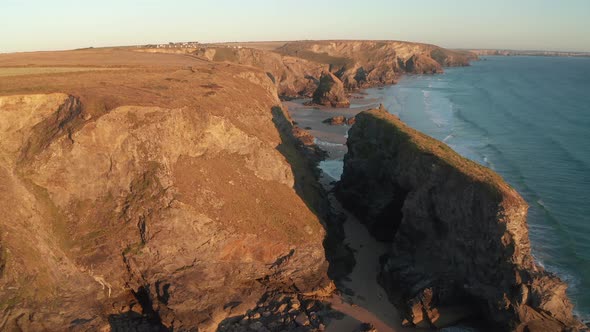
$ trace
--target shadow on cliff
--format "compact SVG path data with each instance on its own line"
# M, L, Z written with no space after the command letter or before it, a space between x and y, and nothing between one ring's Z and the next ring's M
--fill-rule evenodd
M159 315L153 308L153 304L149 295L149 290L141 286L138 291L133 293L138 303L137 307L140 307L142 312L141 314L131 309L120 314L113 314L108 317L110 327L112 332L138 331L155 332L162 332L173 331L164 325Z
M308 207L320 220L327 233L323 243L326 258L329 262L328 275L331 279L337 282L351 272L355 264L354 256L352 250L342 242L345 236L343 227L344 217L332 211L326 192L319 181L320 171L317 166L320 161L324 159L326 153L314 145L306 145L293 134L294 127L285 110L275 105L272 109L273 122L280 134L282 143L276 149L284 156L291 166L295 181L294 188L296 192L302 199Z

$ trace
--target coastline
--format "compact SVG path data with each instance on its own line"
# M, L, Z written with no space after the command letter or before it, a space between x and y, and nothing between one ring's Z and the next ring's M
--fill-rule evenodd
M375 108L384 100L379 98L374 95L366 92L370 89L387 89L387 86L382 88L371 88L355 91L351 100L352 103L350 109L335 108L327 109L322 108L313 110L308 106L303 105L304 100L297 100L289 102L289 110L294 121L298 123L301 127L308 127L311 134L315 137L319 146L328 152L328 158L319 167L326 176L331 177L335 181L339 180L338 171L334 171L333 168L341 167L342 159L339 158L344 155L346 150L344 145L346 141L348 129L351 127L346 125L340 126L332 126L321 123L322 121L330 116L354 116L355 114L368 108ZM335 135L339 132L340 136Z
M398 85L378 91L390 96L388 103L395 105L392 109L408 125L446 143L462 155L496 171L520 193L529 204L529 232L535 260L568 283L568 293L575 304L575 313L588 323L590 316L588 260L588 247L585 234L588 234L586 205L579 197L587 197L588 170L581 161L587 163L587 140L582 132L589 115L585 111L588 99L578 87L580 82L571 85L568 80L581 76L581 70L589 68L588 58L528 57L489 57L487 61L479 61L466 70L454 68L439 76L405 77ZM555 89L556 84L562 88Z
M314 85L314 79L308 76L276 75L259 69L273 65L266 62L256 69L241 61L252 60L258 54L235 54L227 49L217 50L215 54L205 53L212 57L211 62L205 62L198 57L193 67L185 68L171 75L166 68L157 73L158 85L146 87L142 79L127 83L152 89L144 93L169 89L167 93L154 93L149 95L155 114L163 117L166 112L180 115L176 118L178 127L187 128L186 137L192 138L196 131L191 126L198 124L204 135L193 139L202 143L200 151L185 150L195 148L182 143L187 141L164 130L165 138L176 139L166 146L175 145L183 155L195 152L195 161L204 164L200 166L203 171L203 165L213 173L196 179L201 179L211 182L205 193L217 192L225 200L188 200L183 204L196 204L195 209L187 209L186 205L173 205L172 208L189 213L192 211L207 211L211 215L209 226L224 227L228 220L235 221L234 228L230 228L237 242L218 247L205 247L209 252L199 251L206 259L197 258L200 263L215 256L215 252L222 252L227 269L242 270L245 265L240 263L243 258L252 267L252 273L240 275L244 279L234 281L246 283L258 282L260 292L265 288L277 291L282 289L284 291L290 287L306 296L314 293L318 296L328 295L331 288L330 280L339 283L340 294L345 294L333 303L334 307L339 307L351 317L357 317L356 324L367 319L382 330L392 326L399 329L401 315L392 315L398 310L392 309L392 304L384 300L383 291L393 298L392 288L406 289L413 292L413 287L400 287L397 281L386 279L394 275L383 275L392 271L382 270L392 255L380 257L382 253L387 253L387 246L377 242L368 233L380 239L395 236L395 226L383 229L383 234L379 234L380 230L371 229L360 224L372 223L358 211L353 211L355 205L370 195L357 196L357 201L343 203L357 218L352 218L337 206L336 201L331 208L344 216L345 222L340 222L324 208L327 205L325 192L321 192L321 184L318 182L315 164L324 154L317 149L319 145L332 152L328 153L328 160L319 166L326 170L324 174L331 174L331 179L324 175L323 182L329 192L333 181L338 177L339 160L347 151L344 142L363 144L364 128L368 128L369 149L357 149L357 165L367 164L366 160L376 161L377 169L370 171L366 182L361 174L358 178L350 174L348 184L363 186L369 184L369 190L378 189L383 196L376 199L368 199L369 203L384 203L374 211L386 208L385 214L377 213L385 224L395 225L399 221L399 214L394 215L401 207L390 197L398 194L386 186L399 180L394 178L395 174L384 174L384 182L371 177L382 170L389 171L395 169L392 161L403 160L417 163L409 169L421 170L421 175L415 178L421 180L440 175L428 167L430 164L428 160L414 159L414 156L423 154L436 156L434 161L444 163L447 173L457 174L461 179L457 184L461 192L477 183L468 177L481 168L474 164L462 163L461 158L448 159L448 155L434 154L428 151L417 151L414 146L409 149L410 153L405 158L397 158L395 145L409 137L422 137L415 134L399 137L394 127L403 128L380 107L376 112L362 112L366 114L358 119L359 125L350 126L354 121L349 121L356 112L375 107L380 100L367 98L363 90L359 91L354 86L371 86L375 82L384 79L396 81L404 71L409 73L433 73L442 71L442 66L449 63L446 59L440 60L440 49L432 50L432 45L419 45L431 51L427 57L422 54L414 54L400 63L398 58L397 69L402 71L392 71L388 65L393 62L379 57L376 58L382 66L375 76L369 77L362 67L343 67L342 70L348 70L344 83L334 79L326 89L327 96L342 97L343 84L348 86L347 91L358 91L353 95L353 108L333 109L334 108L312 107L307 115L301 112L295 117L298 127L294 127L290 117L279 105L280 91L287 92L292 88L299 94L302 84L309 88ZM100 293L99 286L108 282L107 299L98 299L95 307L110 303L111 289L116 291L122 303L130 303L134 298L141 302L133 312L139 314L141 319L150 318L166 327L181 328L201 323L203 327L214 328L218 321L230 316L234 316L224 322L231 325L237 322L234 315L247 309L246 304L235 309L227 304L245 300L245 293L231 294L235 288L226 286L231 284L216 285L217 276L224 272L220 269L215 270L220 265L210 264L207 267L214 269L207 273L211 277L211 293L220 296L215 302L205 296L199 299L201 304L211 306L202 310L197 318L190 314L191 307L168 306L168 304L184 303L182 296L190 296L192 290L185 287L185 281L202 271L201 265L190 264L189 257L177 254L165 256L172 263L184 258L186 264L176 269L179 272L173 274L174 278L167 281L177 290L172 295L166 293L168 288L159 288L163 280L157 279L162 276L162 270L146 270L150 265L150 261L158 258L149 254L158 252L165 240L151 241L153 238L148 235L168 234L180 239L174 232L162 233L160 230L169 225L158 215L150 215L148 230L144 227L145 216L142 215L145 203L140 199L135 200L133 197L162 197L148 202L157 211L160 204L175 198L172 191L166 191L171 179L178 180L178 189L185 197L202 197L202 192L194 192L198 185L183 186L186 183L185 175L195 174L198 165L178 158L180 164L161 169L152 167L137 170L141 176L123 181L120 189L125 195L119 197L132 197L121 204L131 204L133 209L125 209L134 215L122 216L129 220L140 220L136 230L133 223L128 223L129 237L124 244L116 237L105 236L109 249L115 259L106 261L100 268L114 271L109 276L97 276L87 280L93 287L87 294ZM11 78L6 93L13 93L45 78L47 84L64 84L70 88L50 87L38 92L52 91L51 89L65 90L65 93L59 97L66 101L57 100L54 108L58 114L72 114L72 121L67 123L70 136L77 138L68 142L64 131L61 131L62 124L48 121L44 128L35 127L33 133L39 136L39 142L46 140L40 135L50 135L57 130L58 137L64 144L40 145L35 139L30 145L22 147L27 162L32 162L35 153L45 153L43 162L51 162L57 165L66 165L63 159L55 159L54 156L69 156L69 145L83 146L89 153L81 159L73 159L75 163L87 160L86 156L93 156L90 152L96 150L91 146L92 140L81 139L92 134L101 137L100 146L111 148L112 139L104 133L126 133L117 126L137 124L139 126L148 126L152 123L143 121L143 117L124 116L130 112L143 116L143 114L148 114L146 109L138 110L132 106L147 99L147 95L131 93L115 103L106 104L107 99L112 93L105 93L104 88L80 92L75 84L64 76ZM77 210L73 212L82 214L88 211L87 207L76 203L78 198L72 198L72 204L67 203L70 196L59 196L61 192L56 183L46 179L54 179L53 173L43 172L49 168L53 172L55 167L44 167L35 170L42 186L57 192L60 206L74 206ZM415 311L410 314L404 304L398 307L404 312L403 317L410 320L405 324L424 327L436 326L437 314L430 310L430 304L424 311L429 318L420 313L419 321ZM506 233L509 238L513 235L524 240L514 246L524 251L523 261L528 263L523 268L526 276L532 266L528 254L526 222L517 220L511 224L518 228L518 232ZM439 197L435 203L454 218L444 220L455 222L453 212L448 212L458 206L465 206L465 210L478 211L478 206L470 203L473 197L454 197L455 201L442 203ZM217 215L233 207L240 207L240 211L247 211L243 207L257 206L261 202L271 202L263 206L269 209L264 211L264 214L255 216L244 224L242 219L234 220L242 212L230 211L229 214ZM483 233L485 238L479 243L498 242L499 236L506 232L498 227L502 221L492 217L486 220L491 229ZM480 279L477 276L464 279L474 281L476 285L482 279L489 291L501 292L506 290L505 284L512 283L512 276L499 279L504 287L490 282L485 276ZM136 154L142 158L139 163L124 162L120 165L153 165L146 162L155 158L165 158L160 162L167 163L168 160L177 160L164 154L170 151L162 148L161 152L153 155ZM534 313L538 306L527 295L532 292L533 296L545 295L545 284L532 290L530 285L524 285L522 298L533 306ZM306 306L304 309L307 312L299 314L299 324L308 325L306 315L315 328L322 329L317 319L317 312ZM268 241L275 241L276 246L254 244L248 253L241 244L250 242L251 231L259 237L268 236ZM98 233L76 228L76 218L60 219L55 221L63 222L71 227L66 235L85 234L95 236ZM113 307L113 315L118 315L122 324L130 323L134 315L128 312L131 306ZM162 131L150 127L137 132L142 135L142 141L159 144L166 142L151 134L155 130L162 135ZM516 325L519 321L528 322L530 318L526 312L518 320L510 317L486 316L490 321ZM407 215L416 214L426 210L427 219L430 211L427 197L425 206L415 202L408 206ZM112 210L109 207L116 203L105 199L104 202L100 200L107 195L90 196L89 200L109 204L107 208L99 208L95 211L99 216ZM154 58L166 59L175 65L177 59L186 60L193 57L141 54L152 62ZM472 242L461 233L451 233L456 235L446 239L448 243L461 243L467 245ZM495 198L484 190L475 193L475 199L487 199L490 206L497 206ZM100 74L86 73L90 80L110 78L115 82L121 77L115 73L100 73L101 77L91 76ZM255 325L270 323L269 320L255 321L260 318L252 311L244 321ZM86 175L73 174L73 176L59 179L77 189L75 178L90 178ZM123 251L123 264L136 264L133 271L112 264ZM210 233L197 232L207 240L223 241L225 237L217 237L214 229ZM212 113L188 112L192 102L196 108L208 105ZM41 107L37 100L16 96L15 101L24 100L30 104L30 108ZM309 63L275 55L273 59L280 63L281 61L294 61L307 67ZM412 241L417 240L422 232L414 233L407 229L403 236ZM330 119L330 123L346 123L342 126L330 126L324 123L326 118L341 114L340 120ZM472 227L475 224L467 222L463 215L456 226L462 229ZM497 245L495 254L504 257L510 255L510 250ZM32 204L53 202L44 195L31 199ZM126 277L133 278L130 290L118 286ZM104 164L92 163L90 166L97 168L91 173L100 177ZM383 158L370 159L362 156L363 153L384 153ZM521 217L527 215L519 198L514 199ZM485 184L503 183L496 175L486 178ZM450 324L448 307L443 307L445 318L438 322L442 324ZM570 310L568 305L563 310L554 310L553 306L545 311L559 315ZM130 158L130 153L117 153L116 161L124 161ZM197 99L170 98L174 94L181 96L197 93ZM477 256L483 260L493 260L494 256L482 251ZM135 267L144 272L150 278L142 281L135 272ZM373 43L357 43L344 46L348 49L366 45L380 46ZM353 249L359 264L354 269L349 254ZM430 138L422 139L428 146L439 146L439 142ZM291 105L291 114L297 114L299 106L298 101ZM124 170L120 168L115 168L118 173L108 179L115 181ZM227 178L228 169L238 170L234 178ZM186 236L187 247L195 244L194 237ZM238 61L237 65L232 64L219 65L212 62ZM390 46L403 51L407 45L391 44ZM422 268L428 266L420 263L409 264L410 267ZM11 250L18 248L22 243L8 243ZM498 299L484 292L483 300ZM90 324L103 324L105 315ZM314 139L304 128L309 128L318 137ZM512 260L500 260L504 269ZM310 46L308 43L292 51L296 52ZM319 43L322 47L334 47L332 43ZM105 132L91 132L97 128L108 128ZM436 184L448 185L448 181L435 180ZM263 318L276 317L263 311L257 313L271 316L263 316ZM443 239L446 235L444 229L433 233L439 233ZM79 193L81 198L89 194L86 190ZM293 81L288 79L298 77L306 81ZM85 244L89 242L83 236L78 239ZM221 103L229 105L222 110L218 108ZM494 264L484 264L486 272ZM370 146L370 144L386 142L385 145ZM316 60L321 60L321 53L314 55ZM178 173L168 174L168 170L179 170ZM340 264L331 264L339 259L345 261ZM84 302L74 302L76 309ZM232 203L221 209L225 201ZM349 132L355 139L346 139ZM346 280L346 273L350 273L351 280ZM202 158L204 151L215 155L207 155ZM49 95L39 95L39 98L48 98ZM329 268L342 269L337 273ZM279 300L266 303L272 306ZM438 245L446 243L438 238ZM11 257L8 264L16 264ZM549 286L556 284L549 278ZM244 288L244 292L251 291L251 287ZM372 65L359 62L358 66ZM377 89L388 89L379 84ZM99 220L110 220L107 215ZM27 220L17 215L14 219ZM462 269L461 265L447 264ZM519 280L512 285L523 285ZM19 197L13 194L7 194L7 197ZM348 243L349 248L338 247ZM340 250L339 252L330 252L332 248ZM381 136L370 137L372 132ZM488 209L492 216L499 215ZM325 102L334 105L330 98ZM455 250L460 259L465 258ZM400 195L404 202L407 195ZM53 247L60 251L60 244ZM337 91L331 88L333 85L339 88ZM20 151L18 146L11 151ZM260 207L251 211L260 212ZM79 315L71 310L70 315ZM34 319L29 324L38 324ZM445 250L434 251L434 255ZM451 160L459 163L445 163ZM98 101L88 105L88 101ZM348 153L347 158L355 158ZM262 247L266 251L256 251ZM455 280L463 280L461 275ZM519 303L514 308L521 309ZM25 140L12 140L17 143ZM250 189L260 188L259 192ZM255 297L260 294L249 293ZM242 159L246 159L246 168ZM27 266L36 266L34 262ZM567 298L561 302L567 304ZM307 167L314 163L314 168ZM291 319L288 324L295 324ZM281 81L274 80L279 76ZM173 217L162 214L162 217ZM293 314L290 309L286 313ZM240 116L236 117L238 109ZM169 125L167 128L177 128ZM23 180L15 178L16 182ZM455 191L450 191L453 197ZM39 211L33 207L30 210ZM420 279L427 281L428 277ZM51 315L48 309L45 313ZM130 182L131 186L123 182ZM377 269L381 265L381 272ZM21 303L14 303L20 307ZM424 289L418 288L421 293ZM159 186L164 183L166 187ZM169 302L170 297L174 302ZM398 303L390 298L393 303ZM202 84L206 80L208 84Z

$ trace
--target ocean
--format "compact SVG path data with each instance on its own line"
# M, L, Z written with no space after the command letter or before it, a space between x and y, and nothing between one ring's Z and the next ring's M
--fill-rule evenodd
M576 307L574 311L586 320L590 319L590 58L542 57L485 57L468 67L446 69L443 75L406 76L397 85L366 90L368 100L379 99L388 110L412 127L444 142L460 154L492 169L502 175L507 182L517 189L530 205L528 222L533 253L536 261L569 283L569 294ZM328 160L323 165L323 169L339 179L341 168L341 160Z

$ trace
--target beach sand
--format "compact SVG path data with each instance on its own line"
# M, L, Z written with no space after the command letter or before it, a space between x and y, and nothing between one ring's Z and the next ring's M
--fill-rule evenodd
M354 251L356 264L352 272L343 283L346 288L346 292L353 295L344 294L332 297L330 301L332 308L344 314L344 318L340 320L333 320L328 325L326 331L335 332L354 331L362 323L370 323L380 332L417 331L417 329L402 327L401 320L398 311L388 299L384 289L376 282L380 267L379 257L387 251L387 244L376 241L364 226L353 216L344 210L333 196L331 196L332 204L347 216L344 225L346 242Z

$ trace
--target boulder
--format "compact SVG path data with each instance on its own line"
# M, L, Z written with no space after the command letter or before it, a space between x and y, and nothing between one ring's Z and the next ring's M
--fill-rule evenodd
M344 116L334 116L336 117L329 118L321 122L331 125L347 125L352 126L355 122L355 118L353 117L348 118Z

